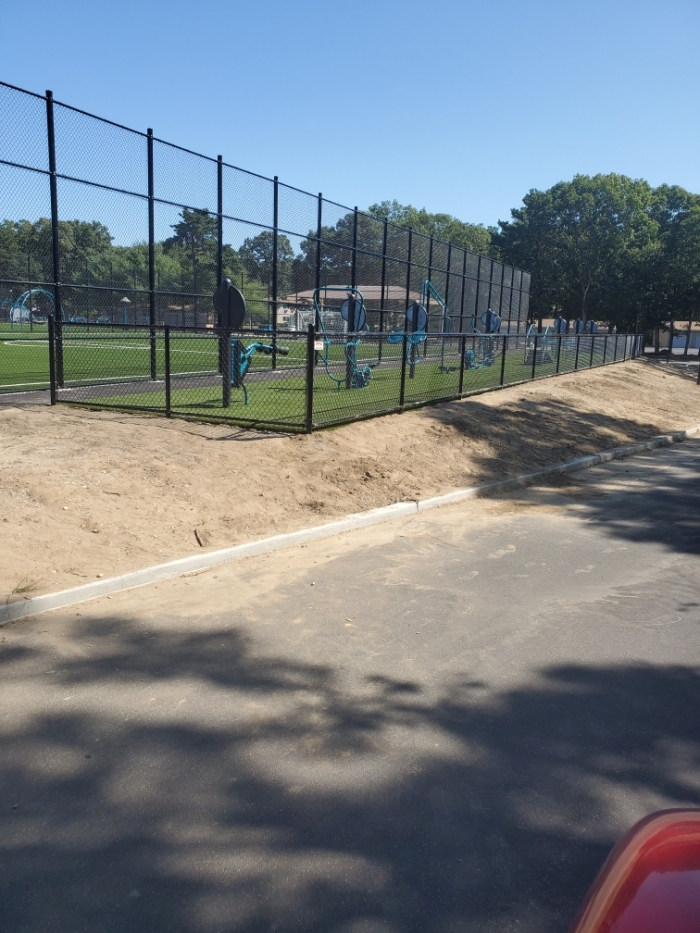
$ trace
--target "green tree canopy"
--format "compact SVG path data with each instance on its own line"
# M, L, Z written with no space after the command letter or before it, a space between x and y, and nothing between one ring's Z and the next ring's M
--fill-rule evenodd
M687 211L688 201L680 189L653 189L647 182L616 174L590 176L578 175L570 182L561 182L546 191L532 190L523 198L523 206L511 211L511 221L499 222L500 232L493 240L503 260L532 272L531 313L539 319L559 312L568 318L593 318L623 327L648 326L653 317L668 313L668 304L662 309L669 288L668 277L671 272L671 256L678 254L678 247L672 245L671 228L680 236L674 205L677 201ZM686 239L692 240L689 227Z
M443 213L430 213L424 208L420 209L391 200L371 205L368 209L368 213L375 217L383 219L385 217L391 222L404 227L411 227L417 232L483 255L488 255L491 247L492 231L480 224L472 224L462 221L451 215Z
M274 236L272 230L266 230L255 236L245 239L238 252L241 261L249 276L266 285L270 285L272 278L272 274L274 250ZM278 294L283 295L289 289L292 265L295 255L291 243L286 235L278 233L277 240L278 275Z

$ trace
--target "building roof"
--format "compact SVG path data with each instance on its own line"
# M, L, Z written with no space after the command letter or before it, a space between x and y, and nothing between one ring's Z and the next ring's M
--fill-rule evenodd
M367 303L379 304L382 298L382 292L381 285L360 285L356 286L361 293ZM384 301L398 301L405 302L407 297L405 287L387 284L384 288ZM314 289L310 289L290 294L281 300L287 303L311 303L313 299ZM422 292L409 291L409 301L422 301ZM342 292L328 292L326 297L342 300ZM345 284L336 286L329 283L327 287L339 287L346 288Z

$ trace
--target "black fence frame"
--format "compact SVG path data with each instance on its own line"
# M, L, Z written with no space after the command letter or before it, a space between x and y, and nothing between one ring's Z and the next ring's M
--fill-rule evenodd
M393 323L392 315L403 313L426 279L431 279L450 306L457 331L465 331L488 307L503 319L505 332L523 332L528 321L530 274L473 252L310 193L226 163L220 155L215 160L156 138L151 128L141 133L55 100L51 91L42 96L0 81L0 91L9 94L8 114L0 113L0 166L48 178L51 228L51 256L32 276L32 255L27 253L27 271L19 277L4 275L0 256L0 305L3 289L41 287L53 292L56 328L60 328L70 304L80 307L79 295L91 295L83 301L108 302L114 325L115 292L133 300L133 324L184 326L187 314L195 325L215 323L210 293L198 287L194 260L191 287L160 284L156 256L155 215L157 209L185 209L208 215L216 224L216 269L209 270L218 284L225 270L226 224L270 234L271 248L266 297L253 299L257 312L251 315L251 328L261 325L263 318L274 332L282 326L281 307L308 306L308 292L329 284L373 287L378 293L366 302L370 329L380 333ZM59 226L61 214L71 215L69 206L64 208L60 185L78 186L79 197L124 197L143 206L143 229L147 231L147 275L129 284L115 284L112 271L93 282L87 258L84 273L71 267L62 251ZM75 152L64 140L76 120L87 140L117 133L140 167L137 172L125 167L129 157L110 163L111 170L96 169L79 156L81 138L75 140ZM296 239L299 249L308 248L307 265L300 264L291 291L282 288L286 267L281 253L283 237ZM185 159L192 171L187 192L171 182L166 165ZM34 113L32 133L23 126L22 109ZM206 176L207 199L197 193L198 174ZM95 158L113 158L93 140ZM45 108L45 129L39 128L36 106ZM45 151L37 152L40 133L45 132ZM248 193L236 199L229 192L240 190ZM57 153L58 131L64 147ZM181 312L171 306L180 302Z
M290 420L282 417L248 418L230 412L233 376L227 352L218 357L226 361L214 378L221 391L221 410L215 414L210 410L182 412L172 405L173 380L177 378L171 371L171 341L174 332L184 337L202 335L219 341L221 346L230 345L232 339L251 339L250 331L235 333L227 329L154 327L152 337L163 342L163 405L143 405L119 402L119 396L87 397L80 390L106 383L100 379L73 379L62 362L64 330L80 334L113 331L109 326L72 324L60 329L50 317L49 326L50 396L52 405L66 403L95 409L108 408L187 418L195 420L240 424L262 429L312 432L316 429L458 399L505 387L562 374L562 348L574 356L574 363L563 372L577 372L635 358L644 352L644 336L636 334L557 335L553 336L514 334L495 335L490 338L472 332L446 335L439 333L427 335L433 341L448 341L459 348L458 391L421 398L406 398L407 378L413 377L412 368L418 363L410 351L408 334L404 332L400 356L400 387L397 403L356 413L341 413L315 421L315 395L318 385L318 335L313 325L309 325L306 334L296 336L305 346L304 357L297 369L304 379L303 416ZM499 378L485 387L470 388L465 385L467 350L477 340L491 339L496 349L492 363ZM506 378L506 366L509 353L523 353L530 377L509 382ZM117 330L124 333L145 333L146 328L135 325L120 325ZM289 338L289 333L265 334L271 340ZM348 338L347 332L330 336L340 343ZM339 393L367 392L366 388L339 390ZM599 356L602 343L602 360L594 362L596 344ZM538 367L547 366L548 372L538 375ZM582 345L591 349L582 356ZM375 339L386 340L386 335L376 335ZM151 382L144 375L142 385Z

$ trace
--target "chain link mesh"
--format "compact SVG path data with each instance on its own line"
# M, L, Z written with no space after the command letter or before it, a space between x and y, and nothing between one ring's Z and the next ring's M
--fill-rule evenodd
M274 185L273 181L228 165L224 164L222 170L223 214L228 218L245 221L263 227L272 228L274 221Z
M44 98L4 85L0 83L0 160L10 163L49 172L49 153L47 141L47 127L46 102Z
M190 152L159 140L154 140L153 147L154 179L154 196L159 200L171 203L183 208L217 214L217 161Z
M55 355L59 400L102 407L117 407L301 429L465 394L481 389L628 358L638 344L628 335L526 335L530 274L360 211L154 139L150 167L147 135L0 83L0 390L16 385L45 385L48 379L49 317L61 307L64 321L56 323ZM338 312L344 294L323 294L325 336L319 333L311 355L306 329L315 319L313 298L316 287L354 285L363 292L368 326L362 334L348 335ZM228 336L217 330L212 297L222 271L243 292L249 310L244 332ZM427 335L405 335L406 309L414 300L426 304ZM500 315L507 336L473 333L488 308ZM54 113L57 214L52 217L49 114ZM55 280L53 234L57 234L61 285ZM149 201L149 167L153 172L153 199Z
M625 335L557 335L407 334L400 332L350 334L341 330L327 330L309 343L308 333L293 332L246 331L231 334L212 327L144 326L145 306L134 309L135 322L124 325L75 320L58 327L53 351L62 384L57 389L57 401L93 407L150 411L170 415L294 430L333 424L441 400L457 398L496 387L587 368L631 356L639 339ZM343 296L329 293L325 313L331 321ZM46 328L23 342L31 351L46 341ZM179 309L158 309L165 320L179 320ZM14 350L24 346L16 337Z
M103 185L129 192L144 195L148 195L147 156L146 135L116 125L73 109L57 102L54 108L57 171L62 175L99 185Z

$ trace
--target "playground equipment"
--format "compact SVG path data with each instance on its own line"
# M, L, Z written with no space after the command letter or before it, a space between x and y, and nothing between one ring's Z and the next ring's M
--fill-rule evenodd
M577 318L574 323L574 330L577 335L582 334L594 334L598 331L598 326L596 322L591 320L584 324L583 319Z
M255 342L246 346L240 338L231 337L230 359L231 387L242 389L244 394L244 404L248 406L248 390L244 382L254 355L259 352L269 356L276 354L286 356L289 352L288 347L276 346Z
M495 336L500 332L501 324L501 317L489 308L480 316L480 321L485 330L484 335L479 337L477 342L473 341L471 348L465 345L464 358L465 369L477 369L492 366L495 360ZM475 332L479 333L475 327Z
M420 362L419 345L426 341L426 328L428 316L425 306L414 300L405 312L405 327L403 331L397 330L387 335L387 342L395 344L405 342L408 350L409 378L414 378L416 364Z
M10 321L11 325L18 324L22 329L25 323L45 323L49 315L54 313L55 307L54 298L51 293L41 288L32 288L19 295L10 308Z
M442 310L442 322L441 333L444 335L451 333L451 320L448 307L446 303L438 291L429 279L425 279L423 285L423 304L427 310L429 307L430 297L434 298ZM450 367L445 365L445 340L442 338L439 370L444 373L450 371ZM424 346L424 356L427 351L427 341Z
M429 279L425 279L422 288L422 301L420 305L415 299L406 312L406 318L405 331L397 330L388 335L387 339L389 343L403 343L405 333L410 353L409 361L411 366L410 376L413 377L414 367L420 360L416 348L418 344L424 344L423 357L427 352L427 326L429 318L429 303L431 297L437 302L442 311L442 334L449 334L451 330L451 320L446 302ZM440 372L446 372L450 370L445 365L445 341L441 340Z
M464 366L465 370L475 370L492 366L495 361L494 346L493 348L494 340L484 336L472 339L472 346L465 346L464 353Z
M231 388L243 389L244 403L247 407L249 400L248 391L244 381L249 369L254 355L259 352L274 358L277 354L284 356L288 355L290 349L278 345L255 342L247 345L237 336L231 336L227 359L226 337L222 335L221 339L219 360L222 365L228 362ZM244 296L232 283L230 279L225 278L214 294L213 301L218 317L218 326L225 330L240 330L244 322L247 311ZM229 398L226 407L231 402Z
M524 364L529 365L535 364L536 365L553 362L552 348L557 338L554 334L550 333L550 328L548 327L541 333L538 332L536 327L533 323L528 329L526 336L524 355Z
M364 298L359 289L351 286L327 286L313 290L313 298L317 333L321 335L322 349L317 351L318 357L323 363L326 373L339 391L343 385L348 389L358 389L367 387L371 378L373 366L369 364L360 365L357 358L362 333L369 331L366 321L366 312ZM331 291L348 293L339 310L340 315L346 326L342 340L345 358L345 376L338 376L332 370L333 362L331 358L333 342L326 329L327 312L321 305L320 294Z

